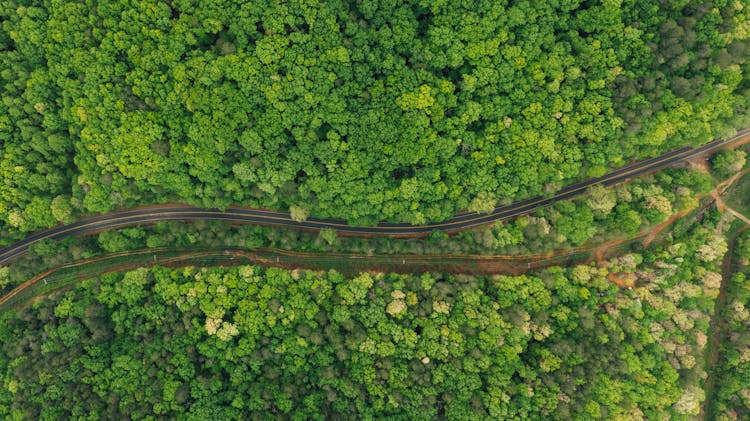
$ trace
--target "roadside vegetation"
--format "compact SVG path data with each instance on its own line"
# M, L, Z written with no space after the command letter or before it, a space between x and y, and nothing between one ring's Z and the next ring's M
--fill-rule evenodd
M585 244L593 245L615 238L630 238L678 213L695 209L699 204L699 197L704 196L718 180L703 172L684 168L672 168L610 188L594 187L585 195L510 221L450 235L437 231L422 239L404 239L381 237L364 238L340 236L332 229L316 233L287 228L274 228L248 225L234 226L221 222L161 222L154 225L105 231L95 236L70 238L60 241L45 240L32 246L30 252L0 272L0 291L7 291L45 269L103 254L163 247L183 247L198 250L224 247L253 249L263 247L306 252L354 253L384 255L402 254L421 255L474 254L488 255L493 254L516 255L565 254Z

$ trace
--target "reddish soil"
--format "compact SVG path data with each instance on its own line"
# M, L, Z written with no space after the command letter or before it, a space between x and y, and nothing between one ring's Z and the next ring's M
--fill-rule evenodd
M635 286L637 279L637 275L630 273L623 273L611 273L607 275L608 280L616 285L620 288L631 288Z
M693 210L685 210L673 215L663 222L658 224L652 228L650 232L644 237L642 243L644 247L648 247L658 235L662 233L664 229L670 226L679 219L680 219L688 214Z

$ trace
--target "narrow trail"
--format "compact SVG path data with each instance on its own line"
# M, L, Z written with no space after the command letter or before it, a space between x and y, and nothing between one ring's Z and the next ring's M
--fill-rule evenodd
M658 236L668 227L670 226L678 220L681 219L694 210L690 209L688 210L684 210L673 215L664 221L660 223L653 227L651 231L645 236L642 242L644 247L648 247L655 239Z
M750 225L750 219L741 213L730 207L724 202L722 198L717 196L716 199L717 208L723 213L726 212L730 214L745 223L745 224Z
M716 200L718 210L723 213L726 209L735 216L747 223L750 224L750 219L749 219L740 213L728 207L721 197L734 183L742 177L750 172L750 168L738 172L728 179L717 185L709 194Z
M246 249L232 249L196 250L173 248L159 248L116 253L78 261L47 270L22 283L0 299L0 310L34 298L36 288L53 288L67 286L71 278L75 281L98 276L102 274L158 265L176 268L191 265L230 266L249 264L278 267L289 269L327 270L333 268L345 274L353 274L366 271L408 273L433 271L440 272L488 275L501 273L516 275L535 269L563 263L558 256L546 257L541 255L535 256L434 255L430 256L400 255L374 255L296 252L270 248ZM574 253L561 255L567 261Z

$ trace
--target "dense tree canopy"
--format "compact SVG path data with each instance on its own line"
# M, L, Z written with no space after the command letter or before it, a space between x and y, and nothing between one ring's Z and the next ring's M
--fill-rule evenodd
M713 407L709 408L711 416L719 420L738 420L750 417L750 333L750 289L748 279L750 275L750 237L747 233L739 238L734 258L738 261L738 271L732 275L727 287L727 304L722 315L725 319L724 334L721 338L719 365L716 371L717 389Z
M654 284L634 295L620 291L605 278L607 267L554 268L535 276L481 278L433 274L393 275L362 273L347 279L335 272L304 272L243 266L234 268L139 269L84 282L72 291L43 300L17 313L4 313L0 325L0 372L4 386L0 391L0 416L15 418L108 418L187 415L196 419L234 419L274 415L305 419L396 417L410 419L620 419L657 418L669 412L679 419L692 412L701 390L677 372L693 368L701 349L693 350L683 335L701 335L707 326L700 311L674 310L674 305L685 293L694 300L703 293L688 280L674 287L668 269L652 272ZM637 255L611 262L608 269L633 273L640 260Z
M103 211L144 202L179 200L209 206L240 204L297 209L296 215L335 216L366 224L384 218L418 223L442 219L460 209L484 210L497 201L529 196L681 144L699 143L722 133L747 106L749 31L746 1L655 2L646 0L505 2L391 1L257 1L241 3L218 1L45 1L9 0L0 5L0 95L0 216L5 230L28 231L70 219L74 213ZM608 198L598 200L596 213L606 213Z
M706 395L704 389L709 323L722 281L721 260L727 249L718 212L706 212L701 219L690 218L645 250L628 252L616 258L567 268L554 267L518 276L477 277L434 273L403 275L368 272L346 276L334 271L318 272L254 267L169 269L161 267L108 274L83 282L68 292L40 296L24 308L0 314L0 417L23 419L148 417L241 419L272 415L301 419L351 418L548 419L690 419L698 414ZM727 382L719 392L717 411L746 413L745 365L747 284L739 273L730 284L730 306L723 310L733 331L722 350ZM221 224L199 222L196 231L175 231L165 224L153 231L133 227L87 238L110 251L124 250L141 241L222 245ZM544 231L543 217L520 218L515 232ZM738 245L739 263L746 268L750 243L745 236ZM55 259L57 245L42 241L34 252ZM261 233L245 231L248 243ZM69 253L83 253L79 244L71 246ZM0 284L10 274L0 270Z

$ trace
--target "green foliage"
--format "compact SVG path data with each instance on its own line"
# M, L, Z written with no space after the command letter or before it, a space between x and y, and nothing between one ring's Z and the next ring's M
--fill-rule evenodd
M741 150L721 150L712 157L711 162L712 169L721 177L725 178L733 175L740 171L744 166L746 162L746 153Z
M725 420L750 418L750 334L750 289L749 284L750 272L749 262L750 256L750 235L746 233L739 237L736 249L739 271L733 274L728 284L727 293L727 302L722 315L726 320L725 335L720 346L720 354L718 367L715 374L717 380L716 384L717 388L712 413L715 419Z
M303 208L296 205L292 205L289 209L290 216L292 220L300 222L304 221L309 217L309 212Z
M567 202L557 207L562 211L562 215L554 222L560 234L567 238L573 245L581 245L594 235L595 229L592 225L594 218L593 212L587 206L576 206L572 203Z
M301 204L314 217L340 217L359 224L388 219L418 223L441 220L465 208L485 213L493 204L538 195L580 179L683 144L698 144L729 133L747 107L748 45L746 11L738 2L608 2L598 5L576 2L402 2L256 2L252 4L147 0L133 4L119 0L36 2L9 0L0 5L0 202L0 231L11 233L33 231L79 215L147 203L179 200L218 209L233 204L284 209ZM649 220L657 220L665 201L656 195Z
M320 230L318 237L323 240L329 245L331 245L336 241L337 237L337 234L335 230L329 228L325 228Z
M51 212L53 217L58 221L64 223L69 223L74 221L75 219L73 216L73 208L70 203L65 197L61 196L57 196L52 200L51 205Z
M480 192L470 203L467 210L471 212L482 213L488 213L492 212L495 208L496 200L491 193L487 192Z
M84 282L73 290L41 301L17 314L4 314L0 330L0 371L5 389L0 393L0 416L19 414L28 418L202 417L208 414L228 419L262 417L270 413L292 418L372 417L476 419L541 418L568 419L598 417L656 417L672 412L672 405L681 402L684 392L669 352L654 340L666 340L663 331L653 329L654 318L643 319L652 300L647 298L642 308L602 278L604 271L585 265L569 270L554 268L534 276L480 278L432 274L412 275L361 274L349 280L335 272L318 273L242 266L231 268L140 269ZM617 263L622 270L635 270L637 258Z
M711 211L701 220L647 249L594 264L563 268L556 267L523 276L478 277L429 273L414 275L362 273L347 278L336 272L288 271L247 266L228 268L140 269L122 274L106 274L64 294L37 300L33 306L0 316L0 373L4 387L0 393L0 417L42 418L201 417L209 413L228 418L251 418L271 413L300 418L365 417L499 419L621 419L690 418L706 398L702 386L709 322L722 280L720 260L727 248L716 232L719 214ZM726 318L733 332L723 351L726 372L717 411L742 411L746 319L745 276L733 276ZM199 223L194 233L182 226L163 223L155 226L171 244L218 243L219 224ZM546 229L542 217L523 217L514 224L498 224L492 230L510 239ZM148 241L144 228L119 231L120 241ZM241 227L236 237L222 239L241 242L262 232L259 227ZM38 252L48 254L71 248L69 243L46 242ZM750 241L745 237L738 244L739 263L746 266ZM576 212L578 207L571 203L554 210L564 216ZM612 281L634 287L617 289Z
M615 192L601 185L597 184L589 188L586 203L590 209L594 211L597 215L604 216L608 215L617 203Z

